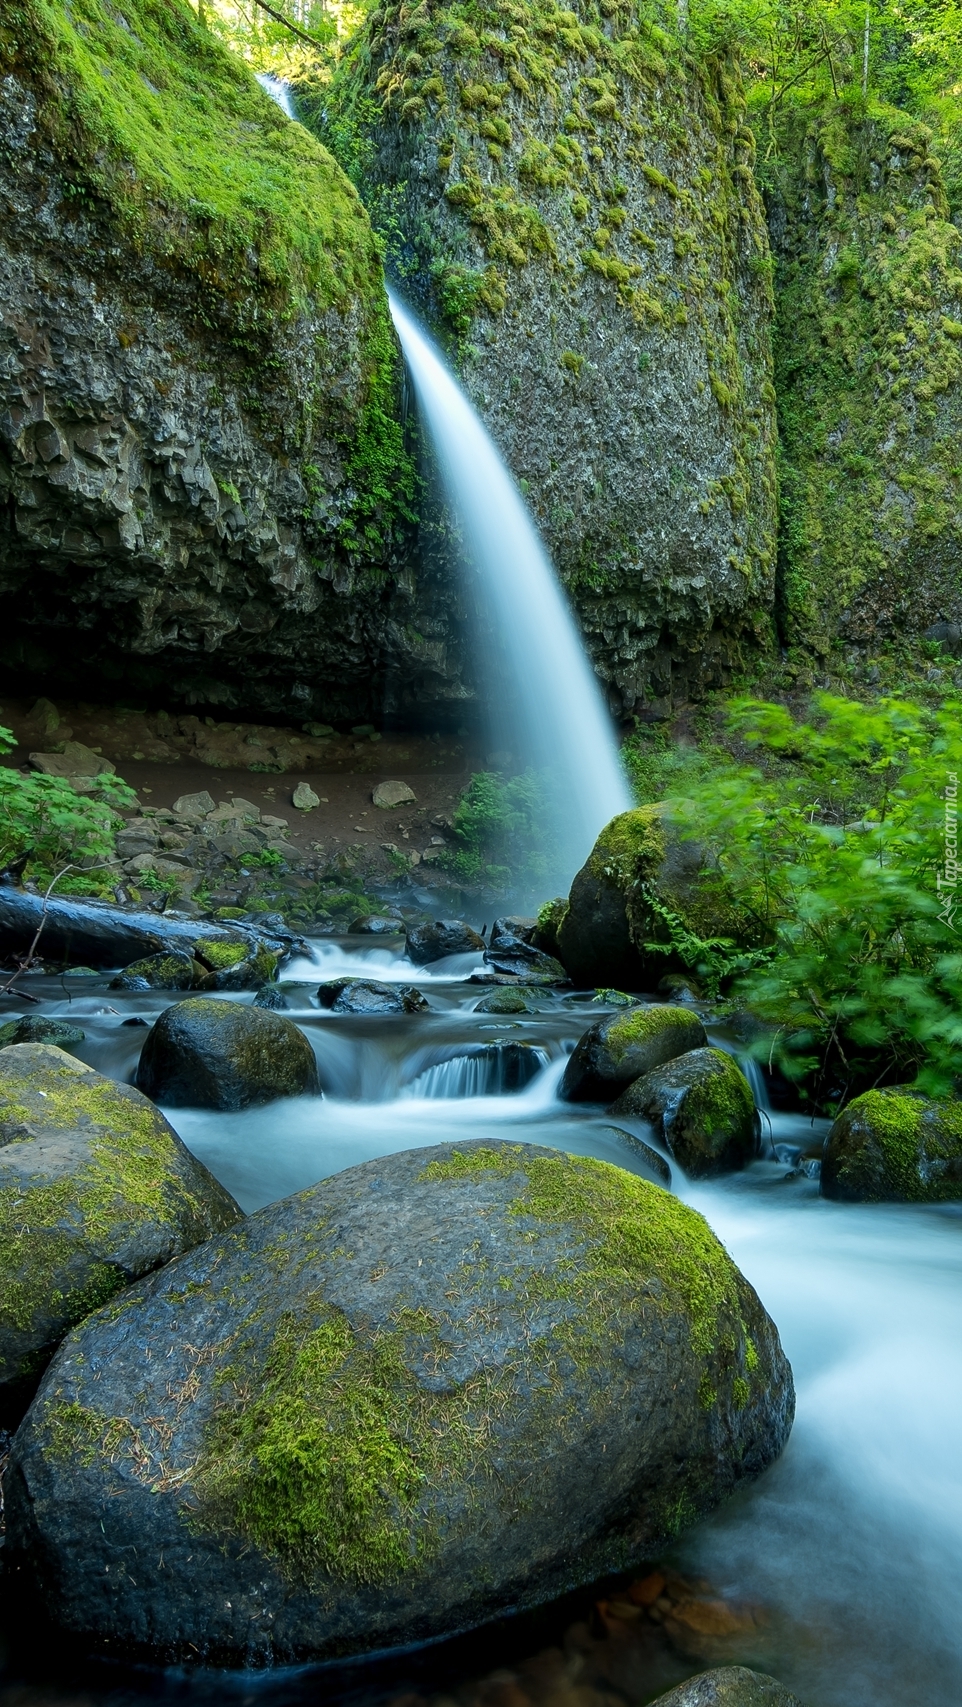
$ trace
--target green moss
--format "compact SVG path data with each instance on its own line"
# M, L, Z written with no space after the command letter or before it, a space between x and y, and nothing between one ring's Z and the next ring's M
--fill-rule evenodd
M128 242L166 268L182 269L195 285L233 305L253 292L287 312L311 304L347 307L357 295L367 296L378 275L377 254L366 216L352 187L329 155L303 128L286 120L240 60L221 47L183 0L125 0L123 12L105 0L17 0L5 8L0 33L0 65L30 78L41 97L41 121L69 178L69 192L80 212L111 218Z
M522 1173L526 1182L512 1206L512 1213L551 1225L567 1225L585 1241L585 1252L571 1271L557 1282L556 1295L586 1304L603 1288L610 1294L656 1280L664 1307L681 1307L688 1318L693 1349L706 1356L717 1340L720 1314L725 1310L738 1312L737 1270L702 1217L668 1193L612 1165L577 1156L525 1157L519 1146L454 1151L449 1159L429 1163L421 1177L442 1180L488 1171L507 1176Z
M620 1061L631 1047L658 1037L662 1032L675 1030L681 1025L686 1031L692 1027L694 1017L688 1009L666 1006L634 1007L623 1016L609 1023L605 1034L607 1047L615 1061Z
M775 360L781 456L780 619L786 641L824 657L846 638L867 642L908 619L925 584L937 602L956 597L956 564L962 544L962 472L957 451L962 424L962 349L953 328L962 311L962 236L951 222L937 163L928 156L926 128L896 109L874 104L868 113L831 100L785 103L764 177L787 241L777 258Z
M214 971L222 970L235 966L248 958L250 946L245 942L226 942L210 939L198 939L195 950L200 958Z
M0 1326L24 1332L49 1307L70 1327L126 1283L122 1271L99 1259L98 1251L124 1222L147 1219L166 1226L192 1204L186 1189L170 1172L175 1156L173 1141L161 1114L137 1095L93 1073L47 1066L35 1068L28 1083L21 1072L6 1072L0 1055L0 1124L16 1145L30 1141L33 1129L52 1133L80 1129L89 1143L89 1160L75 1172L32 1185L27 1175L0 1186ZM0 1148L0 1179L5 1172Z
M710 1053L716 1071L707 1072L688 1090L685 1100L685 1124L691 1131L703 1135L706 1141L744 1130L746 1123L751 1121L754 1108L754 1102L748 1081L732 1057L722 1050L710 1049Z

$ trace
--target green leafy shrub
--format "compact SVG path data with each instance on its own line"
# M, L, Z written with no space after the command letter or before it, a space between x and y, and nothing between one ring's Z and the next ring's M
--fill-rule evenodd
M97 779L99 798L79 794L63 779L37 773L26 775L9 765L0 765L0 868L7 867L29 853L28 871L41 882L72 864L94 868L116 857L114 834L123 822L116 809L136 805L135 793L121 779L105 774ZM86 875L65 876L58 884L59 893L86 893L99 886L93 868ZM17 745L10 730L0 726L0 753L8 753Z
M943 1094L962 1082L962 906L955 918L955 890L945 886L946 814L962 771L962 701L955 697L932 709L892 697L870 706L819 693L808 722L796 721L784 707L744 698L732 704L728 734L756 751L761 763L717 765L671 806L684 835L696 839L771 946L735 985L735 994L777 1027L775 1051L783 1068L823 1105L837 1105L874 1084L914 1081L929 1093Z
M463 882L483 882L502 889L540 888L543 892L550 870L550 857L545 851L547 818L549 812L547 788L544 779L531 769L508 779L494 772L474 773L452 818L458 846L445 852L444 864Z

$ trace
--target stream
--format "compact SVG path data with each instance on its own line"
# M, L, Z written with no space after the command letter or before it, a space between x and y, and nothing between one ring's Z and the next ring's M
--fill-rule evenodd
M523 1697L567 1707L635 1707L679 1679L714 1664L745 1663L776 1675L810 1707L955 1707L962 1698L962 1474L957 1447L962 1388L962 1205L932 1208L848 1206L822 1200L813 1167L827 1123L764 1109L767 1158L717 1182L692 1184L673 1166L673 1188L705 1215L770 1310L793 1366L798 1393L797 1421L785 1455L768 1473L681 1539L668 1563L730 1602L756 1608L744 1631L680 1655L657 1643L618 1649L617 1631L606 1643L607 1691L568 1688ZM588 996L540 992L531 1014L505 1017L473 1011L484 990L467 981L482 961L469 955L417 969L392 944L326 939L284 970L288 1011L315 1048L324 1094L231 1114L185 1109L164 1111L184 1140L250 1212L333 1173L392 1151L487 1135L550 1145L646 1172L632 1137L653 1141L643 1122L611 1122L597 1106L559 1104L555 1090L577 1037L606 1010ZM520 1652L561 1655L596 1618L601 1587L531 1618L503 1621L481 1636L374 1663L239 1676L111 1671L102 1664L59 1694L54 1664L12 1650L7 1681L0 1681L0 1707L144 1707L148 1699L390 1702L437 1707L521 1707L516 1680ZM103 1073L130 1078L149 1022L172 998L111 991L106 978L35 979L29 982L47 1014L79 1020L87 1036L76 1052ZM313 993L321 981L342 974L418 985L430 1010L410 1016L360 1017L322 1012ZM724 1032L709 1025L711 1040L734 1049Z

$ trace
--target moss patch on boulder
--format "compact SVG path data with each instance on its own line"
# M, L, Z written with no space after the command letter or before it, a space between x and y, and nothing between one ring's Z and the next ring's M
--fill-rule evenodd
M750 1085L732 1055L710 1046L692 1050L634 1080L608 1111L615 1116L633 1116L651 1122L676 1159L691 1177L706 1177L746 1165L756 1147L756 1114Z
M233 1223L241 1213L231 1197L188 1151L160 1113L135 1089L114 1083L56 1047L23 1043L0 1051L0 1419L21 1410L64 1332L129 1282Z
M835 1120L826 1143L821 1172L821 1191L824 1196L851 1201L938 1202L962 1199L962 1103L930 1099L906 1086L866 1092L849 1103Z
M62 1626L105 1642L154 1647L263 1660L356 1652L475 1625L511 1606L534 1604L651 1552L780 1451L792 1420L791 1378L770 1320L703 1219L668 1193L613 1166L532 1146L481 1142L400 1153L351 1169L260 1213L151 1280L68 1341L20 1434L10 1480L9 1542L15 1562L29 1573L41 1557L58 1560L38 1590ZM137 1536L137 1579L101 1582L129 1537ZM143 1343L170 1345L171 1358L143 1360ZM105 1527L88 1523L92 1496Z

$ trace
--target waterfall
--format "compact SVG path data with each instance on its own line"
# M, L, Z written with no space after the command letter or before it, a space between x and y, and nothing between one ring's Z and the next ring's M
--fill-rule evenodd
M256 73L256 80L270 97L281 109L287 118L296 122L296 115L294 111L289 87L287 83L267 73Z
M534 769L547 785L549 818L542 826L541 849L545 855L545 883L567 886L605 823L634 804L620 762L614 733L568 602L516 485L487 430L445 362L406 308L389 292L391 312L417 399L421 418L434 449L450 514L460 530L464 558L475 573L491 631L490 645L479 635L479 678L499 744L508 749L512 770ZM291 119L295 117L287 84L260 72L257 81Z
M423 420L435 453L449 510L461 531L463 549L489 611L498 658L482 657L481 686L493 687L499 666L505 668L509 686L508 702L493 708L513 724L503 736L518 769L529 766L550 778L554 809L545 839L558 872L570 878L587 855L600 829L614 816L633 805L621 767L612 727L567 601L515 483L482 422L449 369L408 311L391 295L391 310Z

